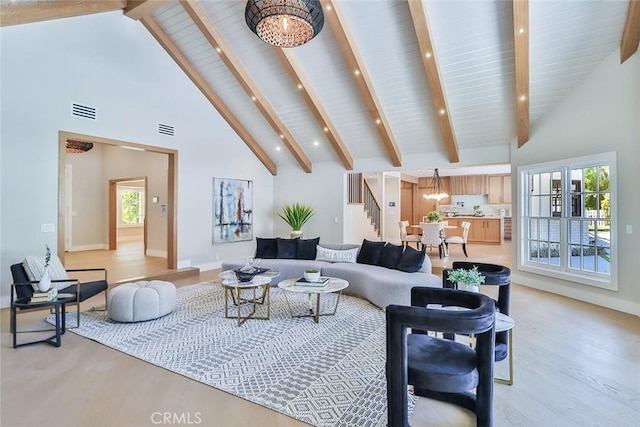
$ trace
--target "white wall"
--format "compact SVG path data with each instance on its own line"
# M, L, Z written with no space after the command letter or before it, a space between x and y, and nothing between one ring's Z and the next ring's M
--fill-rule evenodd
M398 244L401 243L400 239L398 222L400 221L401 204L400 195L400 173L383 173L384 192L381 205L382 215L382 230L381 237L383 241L390 241ZM390 206L391 202L394 206Z
M209 267L224 259L247 255L255 250L255 241L212 245L212 176L254 180L254 236L273 235L273 178L140 23L125 17L119 11L94 15L0 28L0 87L2 96L0 141L1 163L0 293L6 306L11 280L9 266L32 254L43 254L45 242L56 249L57 233L41 233L41 224L58 224L58 134L61 130L169 148L178 150L177 228L179 265L200 265ZM70 116L71 101L86 104L98 108L98 120L90 121ZM168 137L157 133L157 122L175 125L176 137Z
M519 150L512 143L512 171L519 166L613 151L617 153L618 189L617 233L619 265L619 276L618 291L610 291L544 276L514 270L514 281L597 304L640 315L640 287L637 282L640 272L640 224L637 219L640 208L640 193L637 186L640 181L639 165L640 161L640 54L637 53L623 64L619 64L619 50L612 54L578 85L572 93L531 127L531 139ZM522 213L520 203L514 203L514 243L519 233L515 221ZM513 244L514 267L519 254L518 244ZM520 185L512 185L512 198L516 201L517 189ZM633 234L625 234L625 225L633 226ZM515 184L517 176L516 172L512 177Z

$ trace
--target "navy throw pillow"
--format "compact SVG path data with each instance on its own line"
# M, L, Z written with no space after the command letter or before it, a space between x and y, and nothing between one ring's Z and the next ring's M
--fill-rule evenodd
M416 272L420 270L424 261L426 255L424 250L420 251L407 246L401 256L396 269L402 271L411 273Z
M391 269L396 269L400 259L403 253L403 246L394 245L388 242L381 250L377 265Z
M297 239L289 239L277 238L277 258L282 259L295 259L296 255L297 245Z
M256 238L256 242L257 244L255 257L258 258L269 259L273 259L277 258L277 250L278 250L276 238Z
M377 265L380 254L386 242L371 241L364 239L356 260L358 264L359 263L364 264Z
M318 243L319 245L319 237L312 239L297 239L297 246L296 259L307 260L315 260L316 256L317 248Z

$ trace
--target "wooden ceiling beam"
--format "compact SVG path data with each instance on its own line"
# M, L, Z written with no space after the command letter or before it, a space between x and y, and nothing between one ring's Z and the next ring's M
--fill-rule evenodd
M273 129L280 136L280 140L284 143L304 171L308 173L312 173L312 166L311 162L293 136L281 120L262 92L223 38L211 22L207 13L199 3L193 0L180 0L181 4L203 35L218 54L222 60Z
M529 0L513 0L513 29L514 33L516 86L517 124L517 129L518 147L522 147L529 139L529 49Z
M139 20L183 71L192 81L236 133L269 171L273 176L277 175L277 166L231 111L224 103L203 77L195 68L177 46L155 21L150 16L145 16Z
M446 98L438 65L436 53L433 45L425 9L422 0L409 0L408 2L410 11L420 50L426 76L430 89L434 106L438 119L440 129L448 156L450 162L454 163L459 162L459 152L457 143Z
M273 47L276 55L280 61L299 91L319 126L321 127L332 146L339 159L347 170L353 170L353 159L346 146L339 135L311 84L291 52L291 49L284 49L277 47Z
M354 39L350 32L345 18L336 0L320 0L323 7L325 19L330 25L363 98L364 101L374 123L393 166L398 167L402 165L400 150L394 138L389 124L385 116L381 105L377 97L363 59L358 50Z
M135 20L140 20L142 17L150 15L157 9L171 2L173 0L129 0L124 10L124 14L128 17Z
M637 51L640 43L640 0L629 0L629 6L620 46L621 62L622 64Z
M124 0L102 1L104 0L77 0L73 1L61 0L58 1L22 4L18 2L0 6L0 26L6 26L37 22L56 19L79 16L124 9L128 1Z

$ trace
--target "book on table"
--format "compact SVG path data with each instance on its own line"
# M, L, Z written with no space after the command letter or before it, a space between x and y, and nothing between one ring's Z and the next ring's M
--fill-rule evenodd
M308 281L304 278L300 278L296 280L295 285L295 286L313 288L321 288L327 286L329 283L329 277L327 277L321 276L318 281L314 282Z
M31 297L30 302L35 303L48 302L52 301L57 298L58 294L58 289L54 287L44 292L34 292Z

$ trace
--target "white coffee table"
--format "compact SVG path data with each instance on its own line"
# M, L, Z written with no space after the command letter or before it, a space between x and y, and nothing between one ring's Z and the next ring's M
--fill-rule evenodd
M271 277L259 275L254 277L252 280L244 282L240 281L234 276L227 274L225 275L221 273L222 285L225 291L225 318L230 318L237 319L237 326L241 326L245 321L250 319L261 320L268 320L270 317L270 290ZM258 304L265 304L266 308L266 315L262 316L256 316L257 311L256 308ZM244 304L250 304L253 308L247 315L241 315L241 306ZM237 310L235 315L229 313L229 293L231 293L231 299ZM240 292L244 290L248 290L252 293L252 297L245 297ZM260 296L256 291L260 290Z
M278 287L283 290L288 307L292 317L311 317L318 324L320 316L330 316L335 315L343 289L348 288L349 282L343 279L330 277L328 285L316 288L309 286L300 286L295 284L297 279L290 279L284 280L278 283ZM290 293L308 294L308 313L296 315L291 308L287 294ZM324 313L320 313L320 296L323 294L334 293L338 293L335 306L332 312ZM314 294L316 297L316 306L313 310L312 297Z

